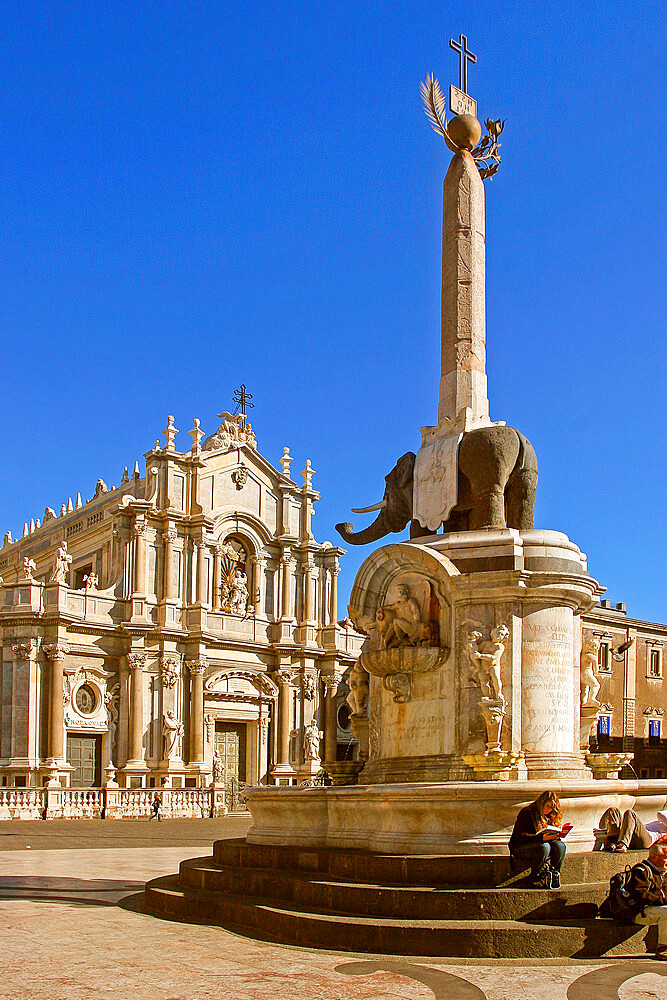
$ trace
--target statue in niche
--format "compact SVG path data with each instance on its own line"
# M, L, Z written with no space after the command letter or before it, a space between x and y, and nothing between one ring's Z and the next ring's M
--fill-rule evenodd
M162 732L164 740L164 759L167 760L173 757L180 757L180 746L184 731L183 723L178 719L173 712L169 710L163 715Z
M223 770L223 766L221 758L217 751L215 751L213 757L212 765L213 775L213 782L216 784L222 784L224 779Z
M54 568L51 575L50 582L62 583L63 584L67 582L67 575L72 561L72 557L68 550L67 542L63 540L56 553Z
M377 613L378 628L382 637L382 644L385 649L405 646L413 646L417 645L422 633L422 614L418 601L411 596L409 587L405 584L400 584L397 588L399 597L397 602L391 605L384 605Z
M366 714L366 706L369 690L369 686L368 673L356 662L348 677L349 694L346 700L354 716L361 717Z
M235 570L230 589L229 600L229 608L232 613L243 615L246 613L249 596L247 584L247 576L240 566Z
M469 659L473 667L480 687L485 698L505 703L500 674L500 666L509 632L506 626L501 624L491 629L489 640L484 640L480 631L474 629L469 632L466 647Z
M312 720L310 724L305 728L304 735L304 753L306 761L320 761L319 748L323 733L318 729L316 721Z
M601 685L597 676L598 658L600 641L595 635L583 639L580 657L580 675L581 707L600 708L600 703L597 698Z
M381 606L376 616L377 627L380 635L380 648L388 649L409 646L439 646L439 605L432 587L429 583L428 611L424 613L419 602L411 593L408 584L400 584L396 587L400 598L394 604Z

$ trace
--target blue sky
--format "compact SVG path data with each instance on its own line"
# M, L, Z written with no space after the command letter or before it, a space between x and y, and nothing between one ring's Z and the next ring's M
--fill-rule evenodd
M664 509L667 492L664 297L664 3L456 3L340 2L162 3L6 3L0 25L0 177L2 381L0 408L5 480L0 495L0 530L20 533L24 520L77 495L92 496L98 476L112 483L151 447L173 412L186 451L195 415L209 434L241 381L255 394L252 421L262 453L275 463L289 444L299 472L309 456L322 494L313 525L318 540L337 538L332 525L377 499L395 458L420 446L419 426L436 420L439 368L442 180L450 158L421 111L417 84L432 70L444 86L457 81L457 60L447 41L464 31L479 60L469 71L469 90L478 100L479 115L506 118L502 165L487 194L487 346L491 415L521 429L536 447L540 469L536 525L565 531L588 553L590 570L634 616L667 622ZM342 610L358 566L371 549L350 549L339 580Z

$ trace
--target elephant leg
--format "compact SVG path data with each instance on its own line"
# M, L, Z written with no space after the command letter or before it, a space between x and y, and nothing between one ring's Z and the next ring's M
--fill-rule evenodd
M478 489L474 497L475 503L470 516L470 530L475 530L483 528L502 528L506 527L505 515L504 488L499 484L494 484L486 489Z
M534 526L534 508L538 477L536 469L523 469L513 473L509 480L506 494L507 504L507 526L522 531L532 530Z
M471 489L471 510L469 526L470 530L485 528L502 528L506 526L505 515L505 488L511 472L515 468L520 451L519 436L514 429L501 426L493 426L472 431L463 437L459 451L459 468L469 481Z

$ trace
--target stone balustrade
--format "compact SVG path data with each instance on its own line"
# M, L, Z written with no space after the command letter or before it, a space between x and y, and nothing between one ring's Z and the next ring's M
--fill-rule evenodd
M67 819L105 818L109 819L146 818L151 815L153 798L158 791L162 802L161 812L162 818L204 818L225 816L227 812L224 789L220 785L209 788L93 788L86 789L45 787L41 788L0 788L0 820Z
M0 788L0 820L19 819L31 820L44 818L45 803L44 798L45 789L39 788Z

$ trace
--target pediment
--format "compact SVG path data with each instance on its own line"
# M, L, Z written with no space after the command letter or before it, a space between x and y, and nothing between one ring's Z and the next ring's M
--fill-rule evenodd
M207 693L233 697L250 698L258 698L261 694L262 698L272 700L277 697L278 691L276 686L272 680L262 673L236 668L228 668L214 671L206 680L204 686Z

